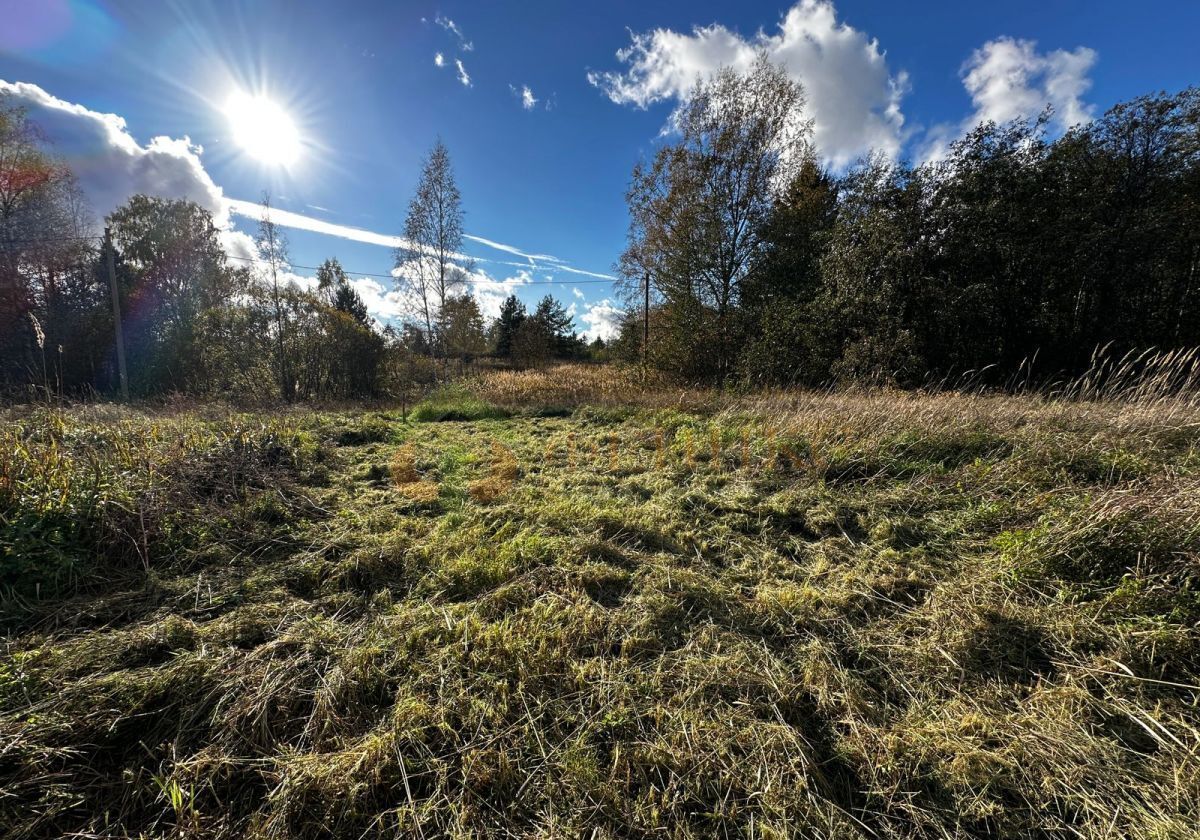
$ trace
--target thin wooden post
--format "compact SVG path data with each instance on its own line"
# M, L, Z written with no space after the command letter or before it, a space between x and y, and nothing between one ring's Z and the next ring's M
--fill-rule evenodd
M648 366L649 317L650 285L650 277L648 271L644 277L644 301L643 324L643 335L642 358L643 376L645 376Z
M106 225L105 232L105 247L107 254L107 269L114 320L114 329L119 381L122 400L127 402L129 398L128 380L123 335L122 317L115 268L115 257L110 228Z

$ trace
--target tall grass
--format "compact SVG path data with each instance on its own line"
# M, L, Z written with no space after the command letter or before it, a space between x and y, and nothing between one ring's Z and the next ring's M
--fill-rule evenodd
M101 425L82 426L59 411L39 409L18 420L0 426L0 596L36 597L60 593L93 576L119 574L132 568L148 571L160 561L170 558L190 527L186 517L201 517L206 506L245 500L247 489L273 487L317 456L316 442L282 420L233 416L217 422L202 422L186 415L154 418L131 413Z
M1047 403L1118 402L1138 406L1142 411L1184 409L1200 405L1200 348L1132 351L1115 357L1107 346L1095 350L1087 370L1075 377L1043 379L1033 374L1034 363L1025 364L1002 386L985 386L980 371L951 379L945 379L910 394L943 394L1032 397ZM661 372L641 370L635 366L565 364L542 369L486 371L465 381L465 387L478 397L517 412L544 405L574 408L581 406L670 407L692 410L713 410L742 403L746 393L739 389L707 387L676 382ZM849 388L812 390L780 388L759 389L748 394L753 397L810 400L825 394L874 392L903 400L903 392L884 388Z
M613 365L564 364L540 369L487 371L467 381L465 386L479 397L511 411L531 411L560 408L570 410L581 406L604 407L649 407L672 406L682 408L694 408L708 405L717 397L717 393L708 388L687 386L672 382L669 377L654 371L644 372L633 366Z
M1141 404L1182 403L1188 405L1200 404L1200 348L1184 348L1168 351L1155 350L1131 351L1119 357L1111 356L1108 347L1101 347L1094 352L1088 371L1076 378L1060 385L1051 385L1047 389L1052 397L1079 400L1116 400Z

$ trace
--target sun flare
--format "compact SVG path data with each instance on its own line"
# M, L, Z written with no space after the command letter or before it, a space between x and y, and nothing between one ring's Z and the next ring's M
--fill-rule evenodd
M289 114L276 102L264 96L252 95L239 91L231 96L225 106L225 113L233 130L236 142L247 154L259 161L268 165L288 167L295 163L300 156L301 144L300 134Z

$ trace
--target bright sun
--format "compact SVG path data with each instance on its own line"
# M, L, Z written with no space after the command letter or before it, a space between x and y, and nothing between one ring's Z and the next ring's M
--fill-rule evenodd
M276 102L263 96L253 96L243 92L237 92L230 97L225 107L225 113L233 129L235 139L245 152L263 163L287 167L295 163L301 152L300 136L292 119Z

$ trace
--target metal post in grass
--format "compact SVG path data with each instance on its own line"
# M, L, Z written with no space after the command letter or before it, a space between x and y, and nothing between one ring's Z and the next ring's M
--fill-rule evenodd
M105 248L107 256L107 270L113 309L115 342L120 388L122 400L128 402L129 396L128 381L123 338L122 318L116 278L114 247L112 243L110 227L106 226L105 231Z

